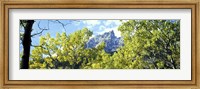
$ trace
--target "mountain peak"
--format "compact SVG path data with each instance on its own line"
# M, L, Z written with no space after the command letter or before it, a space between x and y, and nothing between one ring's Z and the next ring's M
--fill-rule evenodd
M112 33L110 34L114 34L114 31L113 30L109 31Z
M113 30L111 32L111 36L115 36L115 34Z
M111 53L115 52L118 47L123 46L123 42L120 36L118 39L115 35L114 31L112 30L108 32L103 33L105 34L98 35L90 39L86 44L86 48L93 48L97 46L98 46L98 44L102 43L100 42L105 42L105 46L104 50L107 52Z
M113 30L112 30L108 32L106 32L100 36L104 37L102 38L116 38L115 34Z

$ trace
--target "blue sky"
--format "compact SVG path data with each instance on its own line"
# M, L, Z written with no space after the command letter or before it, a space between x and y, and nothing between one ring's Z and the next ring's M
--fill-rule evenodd
M50 30L46 30L40 35L39 35L32 37L32 44L35 45L39 44L39 37L48 33L50 33L51 37L55 37L56 35L56 33L61 33L66 31L67 34L70 34L78 30L80 30L86 27L87 28L93 32L92 38L93 37L99 34L104 34L102 33L108 32L113 30L115 34L115 36L120 37L121 35L121 33L117 30L118 28L122 23L120 20L58 20L61 22L65 25L65 28L59 23L54 20L35 20L35 23L33 25L33 29L32 34L36 33L40 31L38 27L48 29ZM20 27L20 31L23 31L22 27L21 29ZM122 20L125 21L127 20ZM22 48L21 46L20 49ZM39 27L38 26L39 24Z
M116 36L119 37L121 36L121 33L117 30L120 24L121 26L122 22L119 20L58 20L61 22L65 25L65 29L60 23L56 22L54 21L56 20L35 20L35 22L33 26L33 32L32 32L33 34L38 32L40 31L38 25L42 28L50 29L45 31L41 34L44 35L46 35L46 33L50 33L51 37L55 37L56 35L56 33L61 33L66 31L67 34L70 34L78 30L80 30L86 27L87 28L93 32L93 36L92 37L96 36L94 35L102 34L106 32L112 31L113 30ZM38 44L39 40L39 36L36 36L32 38L32 43L34 44Z
M32 37L32 43L33 45L37 45L39 42L39 37L48 33L50 33L51 37L55 37L56 35L56 33L61 33L66 31L67 34L70 34L78 30L80 30L86 27L87 28L93 32L93 37L99 34L104 34L102 33L108 32L113 30L115 34L115 36L120 37L121 35L122 34L118 31L118 27L122 24L122 22L126 22L128 20L121 20L123 21L121 22L120 20L58 20L64 24L66 24L64 29L63 27L60 23L56 22L54 21L56 20L51 20L45 19L47 20L35 20L35 23L33 25L33 29L32 34L36 33L40 31L38 25L42 28L50 29L45 31L40 35L39 35ZM22 27L21 29L20 27L20 31L23 31ZM175 20L171 20L172 22ZM20 48L21 50L21 47Z

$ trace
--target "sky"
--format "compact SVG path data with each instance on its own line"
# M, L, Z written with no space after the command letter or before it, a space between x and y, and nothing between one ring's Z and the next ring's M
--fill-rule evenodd
M61 25L58 21L57 23L56 20L45 19L43 20L35 20L35 23L33 25L33 29L32 34L37 33L40 31L39 27L45 29L50 29L48 30L43 31L41 35L37 35L33 37L32 38L32 44L35 45L39 44L39 40L40 36L45 35L48 33L50 33L51 37L55 37L56 35L56 33L61 33L66 31L67 34L70 34L78 30L80 30L84 28L87 28L93 32L92 38L93 37L97 35L102 34L106 32L112 31L113 30L115 34L115 36L120 37L121 37L121 34L119 30L118 32L118 27L124 22L129 21L127 20L121 20L123 21L117 20L58 20L62 23ZM23 31L23 29L21 26L20 31ZM62 24L65 25L63 28ZM170 20L173 22L174 22L174 20ZM20 44L20 49L22 48Z
M88 28L89 30L93 32L92 38L93 37L97 35L102 34L106 32L112 31L113 30L115 34L115 36L120 37L121 37L121 35L120 31L117 30L118 28L122 23L123 22L128 20L121 20L123 21L117 20L59 20L62 24L61 24L55 20L51 20L45 19L47 20L35 20L35 23L33 25L33 29L32 34L40 32L40 28L47 29L49 29L44 31L43 31L41 35L37 35L33 37L32 38L32 44L35 45L39 44L39 37L48 33L50 33L51 37L55 37L56 35L56 33L61 33L66 31L67 34L70 34L78 30L80 30L84 28ZM23 31L23 28L20 28L20 31ZM63 28L62 23L65 26ZM21 46L20 49L22 48Z
M80 30L84 28L88 28L89 30L93 32L92 38L93 37L97 35L102 34L113 30L115 34L115 36L120 37L121 37L121 35L120 31L117 30L118 28L122 23L120 20L58 20L61 22L66 26L63 27L61 23L54 21L56 20L35 20L35 22L33 26L33 30L32 34L36 33L40 31L38 27L48 29L50 30L46 30L41 34L43 35L47 35L45 34L50 33L51 37L55 37L56 35L56 33L61 33L66 31L67 34L70 34L78 30ZM34 44L38 44L39 40L39 35L32 38L33 45ZM39 24L39 27L38 26Z

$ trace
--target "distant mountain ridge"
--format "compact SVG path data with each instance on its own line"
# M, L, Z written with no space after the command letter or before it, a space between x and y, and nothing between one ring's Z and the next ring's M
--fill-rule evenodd
M115 52L118 47L119 49L119 47L124 45L123 42L122 38L120 37L116 37L114 32L113 31L113 30L109 32L105 32L104 34L100 35L98 35L90 39L86 44L86 48L93 48L100 44L100 43L105 42L105 46L104 50L109 53L111 53Z

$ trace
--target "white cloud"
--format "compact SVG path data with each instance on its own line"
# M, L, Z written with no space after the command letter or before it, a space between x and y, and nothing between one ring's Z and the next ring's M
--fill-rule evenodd
M75 21L77 22L73 22L73 23L75 26L79 26L80 25L80 21Z
M105 28L100 32L97 33L100 34L104 34L106 32L112 31L114 29L109 28Z
M91 30L94 26L91 25L87 25L87 28Z
M108 20L106 21L105 21L104 25L107 26L111 25L112 24L118 25L117 26L121 24L122 23L118 20Z
M118 26L112 27L112 28L104 26L100 26L99 28L100 32L97 34L102 34L106 32L112 31L113 30L115 34L115 36L120 37L121 37L121 33L122 32L118 31Z
M121 37L121 32L117 30L117 28L114 30L113 30L115 34L115 36L120 37Z
M83 24L85 24L88 29L91 29L97 25L101 24L100 20L83 20L83 22L82 20Z
M84 20L83 23L91 27L91 26L95 26L100 24L100 20Z
M102 25L101 22L101 20L84 20L83 23L84 24L88 25L87 26L87 28L91 29L97 25L100 25L98 30L97 32L96 30L97 34L102 34L106 32L112 31L113 30L115 34L115 36L120 37L121 37L121 33L122 32L118 31L118 27L124 22L127 22L129 20L121 20L123 21L117 20L107 20L103 21Z
M104 25L107 26L108 26L114 22L110 20L106 21L104 21Z
M116 27L109 28L105 28L105 31L112 31L113 30L115 34L115 36L120 37L121 37L121 33L122 32L118 31L118 26L114 26Z
M102 26L99 26L99 31L103 31L106 27L104 25L100 25Z
M118 31L118 27L123 23L119 20L106 20L105 22L104 20L103 26L102 24L99 28L100 31L102 31L97 34L102 34L106 32L112 31L113 30L115 34L115 36L120 37L121 37L121 33L122 32ZM112 27L108 27L111 25L115 25Z

